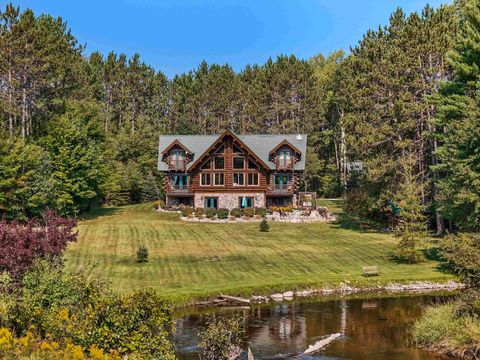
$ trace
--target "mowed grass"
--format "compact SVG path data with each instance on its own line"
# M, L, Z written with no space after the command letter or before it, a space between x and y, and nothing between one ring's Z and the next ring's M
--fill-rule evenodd
M443 281L452 277L440 271L437 261L428 261L415 265L401 264L391 258L396 241L391 235L371 229L343 216L335 223L296 224L290 223L270 223L270 233L260 233L258 223L223 224L190 223L179 220L179 214L154 212L151 204L122 207L98 209L80 222L78 242L70 245L67 254L67 267L71 272L94 264L97 273L109 280L116 291L123 292L146 288L154 288L169 300L176 303L185 303L193 299L207 298L222 293L245 295L275 291L334 285L344 281L361 283L415 281L420 280ZM140 264L136 262L136 249L144 243L149 251L149 262ZM362 266L378 265L381 273L378 277L366 278L362 277ZM325 200L320 203L338 211L338 203Z

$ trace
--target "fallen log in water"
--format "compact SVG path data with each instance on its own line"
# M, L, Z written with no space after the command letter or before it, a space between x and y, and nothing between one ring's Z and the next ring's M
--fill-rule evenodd
M246 303L250 304L251 300L239 297L237 297L226 295L221 294L220 297L221 298L236 302Z
M321 350L341 336L341 333L334 333L336 334L332 334L325 338L317 342L313 345L310 345L307 350L304 351L304 354L309 355L307 354L312 354L316 352Z

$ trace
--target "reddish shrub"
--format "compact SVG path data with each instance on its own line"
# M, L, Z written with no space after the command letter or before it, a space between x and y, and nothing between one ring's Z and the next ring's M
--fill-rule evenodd
M62 218L50 210L43 212L43 218L32 218L23 223L16 220L9 222L4 217L0 222L0 272L8 272L14 280L19 280L22 276L32 265L36 259L44 258L51 259L61 254L65 249L68 243L76 241L77 234L74 230L77 222L73 219Z

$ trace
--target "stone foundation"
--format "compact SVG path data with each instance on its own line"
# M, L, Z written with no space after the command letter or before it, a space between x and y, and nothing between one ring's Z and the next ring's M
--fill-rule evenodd
M254 197L254 207L266 207L264 193L239 193L241 192L233 193L202 193L200 192L195 194L195 208L199 207L204 208L205 201L205 197L218 197L218 208L226 208L230 210L239 207L239 198L244 196L249 197Z

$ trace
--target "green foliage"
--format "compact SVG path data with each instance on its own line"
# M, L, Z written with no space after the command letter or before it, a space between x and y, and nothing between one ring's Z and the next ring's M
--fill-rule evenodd
M137 254L136 252L137 258L137 262L141 263L148 262L148 256L149 254L148 249L145 245L141 245L137 250Z
M63 344L70 343L80 346L80 350L97 346L106 352L117 351L119 355L148 358L157 357L164 359L174 359L173 347L169 339L172 331L173 323L170 311L161 298L155 292L147 290L135 292L123 296L113 293L105 283L88 272L67 273L59 266L43 261L25 276L23 286L17 295L12 295L16 303L10 315L15 328L15 333L21 336L34 326L39 336L48 335L49 339Z
M480 234L472 233L463 233L456 235L450 235L444 238L441 243L442 255L447 261L450 268L453 272L461 277L463 281L477 286L480 285Z
M195 216L199 218L203 217L205 214L205 209L201 207L197 207L195 210Z
M219 208L217 212L217 217L220 219L227 219L229 215L229 210L224 208Z
M50 156L53 170L52 177L58 193L56 200L55 209L62 215L73 215L90 207L94 201L100 199L100 189L105 177L105 171L103 154L104 148L104 137L98 126L98 111L96 107L86 103L68 103L66 113L51 123L48 135L40 141Z
M52 177L53 170L50 158L47 152L39 146L32 144L27 144L21 140L8 139L0 137L0 209L6 210L6 214L9 219L23 219L27 216L39 216L42 212L44 208L48 206L54 208L58 197L58 191L56 187L56 183Z
M194 211L193 207L189 206L185 206L180 209L183 217L191 217L193 215Z
M396 236L399 240L397 254L401 258L412 264L423 260L423 255L421 250L425 245L427 237L427 221L424 213L425 209L421 201L422 183L418 175L415 174L413 168L415 163L413 157L406 157L401 164L402 168L400 172L402 174L401 183L397 191L398 205L400 209L398 221L398 225L396 229Z
M255 208L255 214L260 216L264 218L267 214L267 210L266 208L262 208L258 207L259 208Z
M437 184L439 194L436 200L437 207L446 218L454 222L463 230L478 231L480 227L480 154L478 150L480 146L480 100L477 93L479 85L480 50L477 45L480 35L480 3L476 0L468 0L460 7L462 19L459 38L454 50L449 53L448 62L455 72L452 80L441 83L440 93L430 99L432 104L438 107L438 114L431 124L437 130L430 135L439 144L436 154L438 160L434 167L435 171L440 175Z
M236 218L237 218L241 217L242 213L242 210L239 208L233 208L232 210L231 208L230 215L232 216Z
M242 209L242 215L249 218L253 217L255 213L255 209L253 208L246 208Z
M270 228L270 227L266 219L267 218L263 218L261 222L260 223L260 231L263 232L268 232Z
M202 360L221 360L236 359L240 354L244 335L243 322L241 316L226 318L221 317L217 319L213 317L208 319L206 328L199 334L202 341L198 344L202 351L199 358Z
M217 209L213 207L209 207L205 209L205 213L206 217L210 219L215 217L217 214Z
M420 319L416 321L412 331L415 343L420 346L429 348L446 355L462 358L471 358L468 354L472 354L472 359L474 359L478 353L478 344L480 340L480 330L479 311L480 307L478 301L480 295L478 290L461 294L457 299L445 304L427 307L424 313Z

